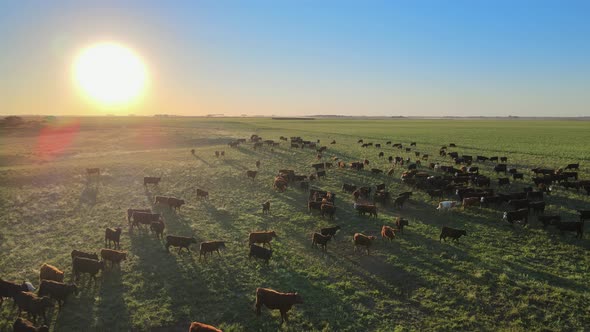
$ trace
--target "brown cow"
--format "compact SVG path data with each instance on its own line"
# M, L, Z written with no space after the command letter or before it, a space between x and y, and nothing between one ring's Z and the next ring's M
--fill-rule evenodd
M359 246L365 246L367 251L367 255L370 255L370 248L373 242L376 238L375 236L369 236L359 233L355 233L353 237L353 239L355 247L355 251L357 251Z
M261 308L263 305L272 310L280 310L281 316L281 324L286 321L288 321L287 313L291 308L294 304L302 304L303 302L302 297L297 293L281 293L272 289L264 288L256 288L256 315L260 316L261 312Z
M200 247L200 253L199 258L200 260L202 255L206 261L206 254L208 253L213 254L213 252L217 252L221 257L220 250L221 249L225 249L225 242L221 241L207 241L205 242L201 242Z
M40 281L45 280L51 280L61 282L63 282L64 278L64 272L53 266L45 263L41 266L40 271Z
M270 213L270 201L265 201L267 202L262 203L262 210L263 214L267 214Z
M467 197L469 198L464 198L462 204L462 208L464 211L466 207L475 205L480 203L481 199L480 197Z
M105 236L104 240L105 242L105 246L109 247L109 249L112 241L115 249L120 248L120 237L122 230L121 226L116 228L106 228L105 231ZM108 245L107 243L108 240Z
M246 173L246 174L248 178L252 178L252 180L254 180L257 174L257 171L249 170Z
M390 241L395 238L395 231L392 227L384 225L382 228L381 232L382 240L386 238L388 238Z
M189 327L189 332L222 332L222 330L216 328L216 327L206 324L198 322L192 322L190 326Z
M324 251L327 251L327 244L331 237L330 235L323 235L317 232L312 235L312 248L313 246L317 247L318 243L321 246Z
M262 231L258 232L251 232L249 235L249 245L251 245L255 243L262 243L263 245L268 243L270 248L272 248L271 244L269 243L273 240L272 239L277 237L276 232L274 231Z

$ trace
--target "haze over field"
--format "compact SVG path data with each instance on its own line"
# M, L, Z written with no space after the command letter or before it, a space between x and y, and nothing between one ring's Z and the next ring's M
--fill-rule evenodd
M330 1L256 1L240 2L218 1L177 1L173 3L128 1L75 2L67 1L0 2L0 113L72 115L127 114L150 115L160 113L187 115L223 114L276 115L283 116L325 114L392 116L398 115L439 116L588 116L590 107L590 45L586 37L590 34L590 3L583 1L495 1L483 2L461 1L354 2ZM106 52L96 52L106 42L122 47Z

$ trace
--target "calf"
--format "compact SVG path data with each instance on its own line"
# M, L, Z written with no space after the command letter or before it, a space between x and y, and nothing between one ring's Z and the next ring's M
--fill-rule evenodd
M464 198L462 204L462 208L464 211L466 207L478 204L480 202L481 198L479 197L467 197L469 198Z
M19 309L18 317L20 316L23 310L27 312L33 316L33 321L36 322L37 316L41 315L46 323L47 319L45 313L47 308L51 307L53 304L49 297L38 297L34 293L30 292L25 292L21 291L16 295L14 299Z
M272 249L268 249L252 244L250 245L249 256L249 260L253 257L257 258L258 259L264 259L267 265L272 256Z
M59 270L59 269L51 265L45 263L41 266L40 271L40 282L43 280L51 280L61 282L63 282L64 276L64 272Z
M330 236L335 238L336 233L341 229L339 225L335 226L323 228L320 231L321 234L326 236Z
M400 218L402 217L397 217L396 220L395 225L396 223L396 227L403 235L403 231L404 227L409 225L409 221L406 219Z
M382 228L381 232L382 240L386 238L390 240L390 241L395 238L395 231L392 227L384 225Z
M248 178L252 178L252 180L254 180L257 174L257 171L248 170L246 173L246 174Z
M199 258L200 260L202 255L206 261L206 254L208 253L213 254L213 252L217 252L220 257L220 249L225 249L225 242L221 241L208 241L204 242L201 242L200 247L200 251Z
M0 306L3 302L4 297L9 298L14 298L19 292L24 291L24 292L29 291L29 290L25 282L24 282L20 285L13 282L7 281L0 279Z
M222 332L222 330L216 328L216 327L206 324L198 322L192 322L190 326L189 327L189 332Z
M571 231L576 232L576 237L582 239L583 237L584 226L584 222L583 221L573 222L569 222L559 221L554 224L557 229L562 232L567 231Z
M262 213L265 214L269 214L270 212L270 201L265 201L267 202L262 203Z
M144 186L147 186L147 184L151 184L158 185L161 179L161 177L144 177Z
M112 241L115 248L115 249L120 248L120 237L122 230L121 226L116 228L106 228L105 231L105 236L104 240L105 242L105 246L109 247L109 249ZM107 242L108 240L108 244L107 246Z
M262 243L264 248L264 244L268 244L272 249L272 247L270 243L272 239L277 237L276 232L274 231L261 231L257 232L251 232L249 235L249 245L251 245L257 243Z
M64 305L67 298L72 294L78 295L78 287L74 284L67 284L59 282L48 280L43 280L39 287L38 296L48 296L53 299L57 301L60 309Z
M263 305L272 310L279 310L281 314L281 325L288 320L287 312L291 309L293 305L303 303L301 296L297 293L281 293L272 289L264 288L256 288L256 301L255 305L256 309L256 315L260 316L261 312L261 308Z
M209 193L206 191L199 189L197 189L197 198L204 198L208 199L209 197Z
M512 211L504 212L503 219L512 224L516 221L521 221L526 225L528 222L528 210L529 209L525 208L524 209L520 209L515 211Z
M363 215L367 213L370 215L368 216L375 216L373 217L377 218L377 207L374 205L365 205L357 204L355 203L354 205L355 211L356 209L359 215Z
M355 251L359 250L359 246L363 246L366 247L367 253L367 255L370 255L370 248L373 242L376 238L375 236L369 236L359 233L355 233L353 237L353 241L355 246Z
M443 240L446 242L446 238L449 237L454 241L458 240L461 236L467 236L466 231L464 230L455 229L445 226L443 226L439 239L439 242Z
M173 209L176 210L180 209L181 206L185 204L185 201L182 199L178 199L173 197L169 197L168 200L168 206Z
M158 239L162 239L163 237L163 233L165 228L165 224L163 220L159 220L157 221L153 221L150 225L150 230L155 234Z
M457 205L457 202L455 201L441 201L443 202L439 202L437 209L437 210L442 211L444 210L447 211L451 209Z
M87 175L89 175L89 176L94 174L99 175L100 175L100 169L98 168L86 168Z
M169 251L169 246L178 247L178 253L180 253L181 249L186 248L189 253L190 251L190 247L188 247L192 244L196 244L197 243L195 238L193 237L185 237L172 235L168 235L166 238L166 250Z
M39 327L35 327L32 322L29 321L25 319L18 317L20 318L17 318L13 325L13 332L49 332L49 328L45 325L43 325Z
M323 235L319 233L315 232L317 233L313 233L312 238L312 248L313 246L317 247L318 245L319 244L325 252L326 250L327 252L327 244L331 237L330 235Z
M331 218L329 219L334 219L334 215L336 210L336 207L332 204L321 204L321 206L320 208L322 217L323 217L326 215L327 215Z
M100 254L102 259L105 263L105 267L106 266L106 262L111 262L111 266L116 265L120 265L120 261L126 260L127 256L127 252L108 249L101 249Z

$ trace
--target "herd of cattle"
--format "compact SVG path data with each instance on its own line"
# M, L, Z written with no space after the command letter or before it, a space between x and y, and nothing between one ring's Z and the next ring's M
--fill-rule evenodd
M507 166L507 157L493 157L461 155L447 150L458 147L454 143L440 147L439 156L451 158L447 166L437 162L422 168L421 161L429 161L429 155L414 151L417 142L411 142L409 147L388 141L383 144L361 141L357 142L364 148L373 147L383 149L388 146L409 153L414 152L414 162L410 157L392 156L388 157L390 168L386 171L376 168L369 169L372 174L394 175L396 167L401 168L401 182L413 189L423 191L438 202L437 210L446 211L460 206L464 210L472 206L501 208L505 206L511 209L503 212L503 219L512 224L516 222L526 225L533 214L544 227L552 226L561 231L574 231L579 238L583 237L584 221L590 218L590 210L579 210L579 221L564 221L560 215L544 215L546 203L544 199L557 185L567 189L585 190L590 196L590 180L578 180L579 164L570 164L562 169L533 168L532 185L519 192L497 192L510 185L510 173L513 181L524 181L523 173ZM20 317L22 311L28 312L34 321L40 316L47 322L45 311L57 302L60 309L68 297L79 292L75 283L64 283L64 272L56 267L48 264L42 264L40 271L38 293L34 294L35 287L27 281L20 284L0 279L0 306L4 298L13 298L18 310L18 317L13 326L14 331L48 331L47 326L36 327L33 323ZM315 188L310 183L327 176L328 170L336 164L338 168L361 172L371 164L367 159L347 163L334 156L330 161L320 162L311 165L314 170L311 174L297 175L294 170L281 169L273 180L273 188L282 193L291 185L307 192L307 211L318 210L323 218L335 219L336 210L336 193ZM105 228L104 238L105 246L99 255L78 250L71 251L73 277L78 281L81 274L89 274L94 281L99 272L118 265L127 258L127 252L120 250L121 228ZM342 192L350 194L354 210L360 215L378 218L378 206L402 210L405 203L413 194L412 190L392 196L384 183L373 185L359 185L343 183ZM282 293L268 288L256 288L256 314L260 315L262 305L281 312L281 323L287 320L287 313L293 305L303 303L302 297L296 293ZM127 219L131 231L146 226L159 239L163 239L166 225L162 214L153 212L151 208L128 208ZM249 258L261 259L268 264L273 254L271 241L278 236L275 231L259 231L248 234ZM328 148L324 146L318 146L321 140L307 141L299 137L288 138L281 136L280 141L290 141L290 148L308 149L314 152L319 162ZM319 246L326 252L328 243L341 228L338 224L311 233L312 248ZM194 237L167 234L165 238L166 251L175 246L179 254L183 248L190 252L190 245L198 243ZM407 219L398 216L393 226L383 225L380 233L382 239L393 240L409 223ZM248 139L240 139L229 143L228 147L235 148L249 141L255 150L265 145L275 147L280 143L253 135ZM207 259L207 255L225 249L225 241L214 240L200 243L199 259ZM355 233L352 238L355 252L364 247L368 255L377 236ZM177 212L186 201L175 197L155 196L153 206L165 206ZM468 234L465 230L443 226L438 241L449 239L456 240ZM490 162L494 163L493 172L505 175L497 178L497 189L490 188L493 182L490 177L480 174L480 165ZM193 321L188 331L221 331L215 327ZM161 177L144 177L143 186L160 184ZM87 176L100 176L100 168L87 168ZM209 193L201 189L196 189L197 198L208 199ZM270 200L262 203L262 214L270 213ZM258 172L250 169L245 176L254 180ZM217 158L225 156L225 151L214 151ZM377 158L385 158L384 152L380 151ZM260 161L256 161L256 169L260 168ZM445 197L457 197L452 200L444 200ZM330 144L337 144L333 139Z

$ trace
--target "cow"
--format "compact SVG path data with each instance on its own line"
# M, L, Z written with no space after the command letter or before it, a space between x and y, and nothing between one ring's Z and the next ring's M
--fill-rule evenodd
M327 215L331 218L329 219L334 219L334 215L336 210L336 207L332 204L326 203L328 204L321 204L320 210L321 212L322 217L325 217L323 216Z
M498 178L498 186L501 186L510 185L510 183L509 178Z
M390 241L394 239L395 237L395 231L392 227L385 225L382 226L381 234L382 240L386 238L390 240Z
M507 162L508 158L504 156L502 157L500 157L500 162Z
M246 174L248 178L252 178L252 180L254 180L257 174L257 171L249 170L246 173Z
M533 202L530 202L528 207L530 211L532 209L534 214L542 213L544 212L546 204L544 201L537 201Z
M509 206L516 210L526 208L528 209L529 208L529 204L530 202L526 199L517 199L515 200L509 200L508 203Z
M200 260L202 255L206 261L206 254L209 253L213 256L213 252L217 252L221 257L220 250L221 249L225 249L225 242L223 241L208 241L204 242L201 242L200 247L199 261Z
M60 270L54 266L45 263L41 266L40 271L40 276L39 281L46 280L51 280L61 282L63 282L64 278L64 272Z
M480 203L481 198L479 197L467 197L469 198L464 198L462 202L462 208L464 211L466 207L478 204L479 203Z
M493 204L497 206L503 202L502 198L500 196L496 196L494 195L492 196L482 196L480 200L480 206L484 207L488 207L491 204Z
M155 196L153 205L163 204L168 205L168 201L169 197L165 196Z
M312 209L319 210L321 211L322 202L320 201L308 201L308 212L311 212Z
M4 297L9 298L14 298L18 293L22 291L24 292L29 291L29 290L25 282L21 283L20 285L13 282L7 281L0 279L0 306L3 302Z
M377 218L377 207L374 205L368 205L356 204L356 202L354 205L354 209L357 210L357 211L359 215L363 215L367 213L370 215L368 216L375 216L373 217Z
M150 230L155 234L158 239L162 239L163 237L163 233L165 228L165 224L163 220L159 219L161 220L156 221L152 221L150 225Z
M371 173L376 174L380 174L384 172L381 169L373 168L371 169Z
M368 236L361 233L355 233L353 237L355 252L361 248L358 248L363 246L366 247L367 253L367 255L370 255L370 246L371 248L373 241L377 238L374 236Z
M197 194L197 198L203 198L207 199L209 198L209 194L208 191L200 190L202 189L197 189L196 196Z
M384 157L384 152L380 152L378 155L378 158L380 158Z
M512 174L513 180L522 179L520 180L524 179L524 177L523 173L514 173Z
M303 300L301 296L297 293L281 293L275 290L266 288L256 288L256 301L255 305L256 309L256 315L259 316L261 315L261 308L263 305L272 310L279 310L281 314L281 325L288 320L288 311L296 304L303 304Z
M312 236L312 247L316 247L317 249L318 244L321 246L324 251L327 251L327 244L331 237L330 235L323 235L320 233L315 232Z
M88 176L96 174L95 175L101 176L100 175L100 169L98 168L86 168L86 171Z
M100 261L92 259L81 257L75 257L73 260L73 273L75 276L75 280L78 281L81 273L89 273L96 282L96 275L99 271L104 270L105 266L104 261Z
M318 179L318 180L322 177L326 177L326 171L318 171L317 170L316 175Z
M14 299L19 309L18 316L20 316L23 310L31 314L33 318L33 322L37 322L36 321L37 316L41 315L43 318L45 323L47 323L47 319L45 313L47 308L49 308L54 305L49 297L39 297L31 292L22 292L17 293Z
M101 249L100 254L102 259L105 264L105 268L106 266L106 262L111 262L111 267L114 265L120 265L121 261L126 260L127 256L127 252L115 250L107 249Z
M455 201L442 201L441 203L440 201L437 207L437 210L441 211L445 210L447 211L451 209L457 205L457 202Z
M545 228L549 225L555 225L556 222L561 222L561 216L557 215L540 215L538 216L537 217L538 221L542 223L543 224L543 228Z
M404 204L409 198L409 196L405 196L401 195L403 196L398 196L394 201L393 206L396 208L402 209Z
M249 245L251 245L257 243L262 243L264 248L264 244L268 244L271 249L272 247L271 242L273 238L277 238L277 235L275 231L260 231L258 232L251 232L249 235Z
M571 231L576 232L576 237L582 239L583 237L584 225L584 221L566 222L562 221L558 221L554 223L554 225L559 231L563 233L565 231Z
M150 213L142 212L135 212L132 216L132 228L136 226L139 230L140 224L149 225L153 222L161 220L161 215L159 214Z
M175 211L180 209L182 205L186 204L184 203L186 202L182 199L178 199L174 197L169 197L168 202L169 207L174 209Z
M25 319L18 317L13 324L13 332L49 332L49 328L45 325L43 325L39 327L35 327L33 323Z
M254 257L258 259L264 259L267 265L272 256L272 249L267 249L263 247L258 246L254 244L250 244L249 257L250 260L253 256Z
M573 164L568 164L565 168L565 170L576 169L576 170L579 169L579 163L571 163Z
M161 180L161 177L144 177L144 186L147 186L147 184L151 184L158 185Z
M497 173L503 172L504 173L508 172L507 171L507 165L505 164L497 164L494 168L493 170Z
M91 259L98 260L98 255L95 253L88 253L80 251L73 249L71 253L72 262L75 257L80 257L87 258Z
M255 164L256 166L256 168L260 168L261 163L260 160L257 160Z
M190 251L190 245L192 244L196 244L197 242L195 238L193 237L187 237L171 235L166 236L166 250L169 251L169 246L178 247L178 253L180 253L181 249L186 248L189 253Z
M265 214L269 214L270 212L270 201L265 201L267 202L262 203L262 213Z
M348 184L344 183L342 186L342 190L345 192L350 193L354 192L357 188L357 186L356 185Z
M152 212L151 209L131 209L131 208L127 210L127 219L129 224L131 222L131 218L135 212L151 213Z
M222 330L218 329L215 327L211 325L206 324L199 322L192 322L189 327L189 332L222 332Z
M510 211L504 212L503 219L512 224L516 221L520 221L524 223L526 225L528 222L528 210L527 208L523 208L515 211Z
M403 235L403 230L405 226L409 226L409 221L406 219L399 217L397 217L396 220L395 224L398 231L399 230Z
M105 231L105 238L104 236L105 246L110 247L112 241L115 248L115 249L120 248L120 237L122 230L121 226L116 228L106 228ZM108 240L108 245L107 243Z
M42 280L39 287L38 296L48 296L53 299L57 301L60 309L65 303L67 297L73 294L78 295L78 288L76 284L65 284L65 283L48 280Z
M443 190L439 189L436 189L432 190L427 190L427 192L431 199L437 198L440 200L442 200L443 196Z
M336 233L341 229L340 226L336 225L337 226L333 226L324 228L323 227L320 231L321 234L325 236L329 236L328 235L334 238L335 238Z
M446 238L449 237L454 241L458 240L461 236L467 236L466 231L452 228L445 226L443 226L439 237L439 241L440 243L443 239L446 243Z
M578 212L580 215L580 221L583 222L585 220L590 220L590 210L578 210Z
M330 144L336 144L336 141L334 140L332 140Z

